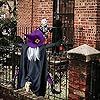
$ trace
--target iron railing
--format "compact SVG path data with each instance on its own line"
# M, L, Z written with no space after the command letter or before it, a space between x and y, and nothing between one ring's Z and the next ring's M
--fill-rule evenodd
M69 85L75 82L74 78L73 76L70 80L69 78L70 76L69 75L71 71L71 67L73 71L73 66L70 66L69 62L71 61L67 58L67 56L66 51L70 48L72 48L72 43L71 45L65 41L64 40L58 43L52 43L52 33L49 33L49 39L47 39L48 44L49 42L50 47L48 48L47 49L48 68L48 76L50 80L47 80L47 87L46 94L46 98L50 100L72 100L72 98L68 95L72 93L73 94L72 90L76 89L74 88ZM19 38L20 38L21 41L23 40L25 44L25 40L24 35L20 36L21 33L27 34L30 33L30 30L26 30L29 28L20 28L19 35L20 35L17 39L15 34L14 36L15 36L13 40L7 40L9 43L9 45L3 45L3 42L0 46L0 87L2 90L0 90L0 96L8 96L7 93L14 98L18 98L14 100L24 100L25 96L24 98L20 93L15 92L11 90L8 91L8 89L10 89L16 90L17 88L17 79L19 67L20 62L21 48L21 43L20 41L19 43ZM87 74L89 78L88 77L87 84L84 86L89 89L85 91L82 90L88 98L90 94L90 98L99 98L100 96L100 94L97 86L99 86L99 75L100 69L99 67L100 63L99 61L99 65L95 65L95 62L94 64L93 71L92 69L88 69L89 74ZM80 71L79 74L80 77L81 75L83 79L83 77ZM82 66L81 67L80 66L78 70L81 70L82 68ZM98 92L98 94L94 94L96 90ZM86 68L92 68L91 65ZM7 86L7 91L4 90ZM83 97L79 97L82 98L78 100L84 99ZM91 86L93 90L91 90L90 86ZM56 52L57 48L59 50ZM93 99L96 100L100 100L98 99ZM4 39L8 39L10 38L6 38ZM76 66L78 65L74 66L74 67L78 67ZM82 62L81 61L81 66L82 64ZM80 84L79 82L78 86ZM89 99L85 99L88 100L90 100ZM93 84L90 83L92 82ZM76 57L75 59L77 59ZM79 58L78 60L80 60ZM77 88L76 90L78 90ZM9 98L8 100L10 100ZM29 100L31 100L30 98ZM21 30L22 29L24 30ZM98 85L95 85L96 84ZM2 86L4 87L1 87Z
M52 44L52 35L53 34L49 33L49 39L47 39L47 41L50 45L51 43L51 48L50 46L47 50L48 67L48 72L52 82L52 84L51 84L48 79L47 83L46 98L48 98L50 100L67 100L67 90L68 92L67 83L68 83L67 78L67 73L68 63L66 54L65 50L64 45L60 45L60 43L56 44ZM16 42L8 40L10 44L9 46L5 46L1 45L0 48L0 84L4 86L11 87L14 89L17 89L17 77L19 68L21 51L21 45L17 39L19 38L16 38ZM25 39L23 34L21 33L27 34L30 33L30 30L27 30L30 28L20 28L20 29L17 34L20 35L20 36L23 40L25 43ZM56 52L56 48L60 49L59 50L59 52ZM18 45L17 46L17 41L20 44ZM53 45L53 49L52 47ZM22 34L22 37L21 35Z

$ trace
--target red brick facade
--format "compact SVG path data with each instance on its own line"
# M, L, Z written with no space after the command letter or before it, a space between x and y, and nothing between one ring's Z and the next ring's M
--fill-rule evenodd
M24 3L23 0L19 0L18 3L18 15L17 16L18 22L17 26L19 27L23 26L21 27L31 27L31 19L32 9L31 11L32 7L32 1L30 0L24 0Z
M86 96L85 93L86 95L87 85L88 87L87 82L87 72L88 72L86 63L75 60L74 60L70 62L70 67L71 65L69 72L69 94L68 98L70 98L67 100L81 100L81 98L84 98L82 100L86 100Z
M77 46L85 43L88 44L93 47L98 48L100 49L100 36L99 31L100 31L99 29L100 25L99 27L100 21L99 22L100 14L99 16L100 8L99 10L100 5L100 1L98 0L75 0L75 4L74 17L74 26L75 32L74 30L75 38L75 45Z
M52 20L53 12L53 1L51 0L32 0L34 1L30 0L26 0L22 1L24 0L19 0L18 3L18 22L17 26L20 27L31 27L35 28L39 26L40 24L40 22L42 18L46 18L48 21L49 26L52 26L52 22L53 18Z
M100 11L99 6L100 8L100 1L98 0L75 0L74 15L74 42L75 46L78 46L85 43L93 47L100 49L100 37L99 30L100 32L99 26L100 22L99 21L100 17L99 13ZM38 27L42 18L47 18L48 20L49 26L52 26L53 18L53 0L24 0L24 3L23 0L19 0L18 3L18 27L33 27L33 30L36 27ZM30 31L30 30L31 29L27 30Z

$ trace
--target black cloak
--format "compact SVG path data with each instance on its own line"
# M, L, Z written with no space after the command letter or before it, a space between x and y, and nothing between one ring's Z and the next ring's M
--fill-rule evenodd
M27 57L27 51L28 47L25 43L22 47L21 53L21 57L19 70L18 79L18 88L22 88L25 84L26 81L28 81L32 83L31 86L31 90L38 96L45 96L46 91L47 75L48 75L47 72L47 63L46 50L45 46L38 47L41 49L39 49L40 53L40 60L33 61L35 60L29 61Z

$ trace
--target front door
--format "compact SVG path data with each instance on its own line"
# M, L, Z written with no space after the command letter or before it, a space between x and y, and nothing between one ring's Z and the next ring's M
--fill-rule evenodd
M72 45L73 41L73 38L74 34L73 36L74 30L74 0L54 0L53 13L53 26L56 27L55 22L56 20L60 20L62 22L58 23L56 23L62 27L62 29L63 29L61 34L63 35L61 35L63 39L64 37L64 39L67 43L71 43ZM62 25L59 24L63 23L62 24Z

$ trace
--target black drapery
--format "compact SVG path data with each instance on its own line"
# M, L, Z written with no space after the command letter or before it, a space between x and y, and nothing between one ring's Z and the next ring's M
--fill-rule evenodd
M47 63L46 50L45 46L42 46L38 49L40 49L40 60L33 61L35 60L29 61L27 57L27 51L28 47L25 43L22 47L21 53L21 57L19 70L18 79L18 88L20 88L24 87L24 86L26 82L26 81L30 81L32 83L31 86L31 90L38 96L45 96L46 89L47 75Z

